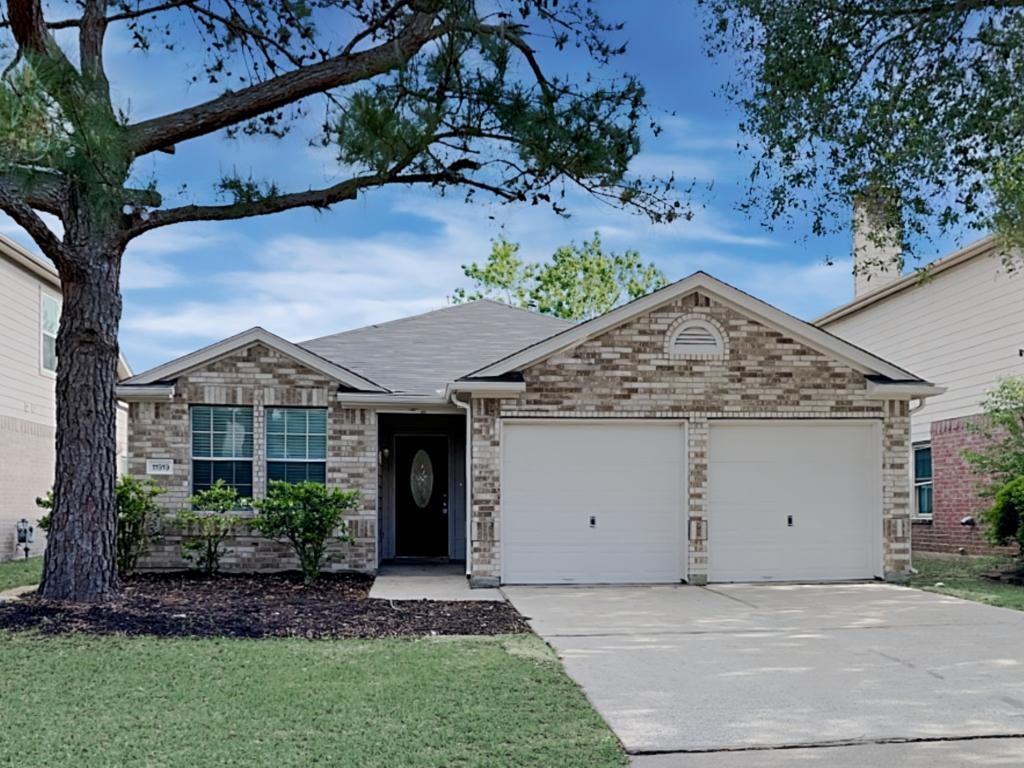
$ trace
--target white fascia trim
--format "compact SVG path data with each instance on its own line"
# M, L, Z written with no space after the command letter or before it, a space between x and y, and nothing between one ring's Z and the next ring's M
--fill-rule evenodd
M457 393L467 393L480 398L513 398L526 391L526 382L486 381L457 381L447 384L445 390L445 397L450 398Z
M989 255L1002 244L996 236L988 235L954 252L918 269L894 282L873 290L828 312L811 322L816 326L822 327L862 310L892 295L922 284L939 274L981 255Z
M127 379L126 384L147 384L172 378L227 354L255 343L260 343L336 380L356 389L377 392L387 391L375 383L304 349L260 327L255 327Z
M580 324L511 356L472 373L470 377L487 377L500 376L529 367L559 352L584 342L632 319L697 290L703 290L737 310L761 320L767 325L783 331L821 353L843 361L862 373L875 373L894 379L914 378L912 374L876 356L745 293L702 272L697 273L591 320Z
M924 382L878 382L868 381L866 394L869 399L921 399L944 394L948 389Z
M440 395L434 396L385 393L362 393L338 392L335 396L336 401L343 405L364 406L390 406L425 407L450 406L448 399Z
M175 385L132 385L128 386L118 385L115 389L116 399L127 402L157 402L171 400L175 393Z

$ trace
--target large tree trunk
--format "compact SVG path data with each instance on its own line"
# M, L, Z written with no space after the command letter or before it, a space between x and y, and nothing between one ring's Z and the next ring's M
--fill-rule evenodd
M117 338L122 303L118 284L122 248L97 241L72 243L65 239L68 250L66 263L58 264L62 280L63 302L57 343L58 365L56 389L56 456L54 498L40 594L47 599L93 602L110 599L118 590L115 563L116 408L115 389L119 353Z

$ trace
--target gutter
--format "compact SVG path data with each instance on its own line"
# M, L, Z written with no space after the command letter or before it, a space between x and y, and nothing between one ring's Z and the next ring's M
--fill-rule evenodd
M466 431L465 440L465 536L466 562L466 575L468 579L472 576L472 531L471 527L472 507L472 414L470 401L460 401L453 392L449 395L451 403L465 412Z
M928 397L944 394L948 390L924 381L910 382L877 382L868 380L867 385L867 397L873 399L919 399L923 400Z
M448 383L444 391L446 399L450 399L458 392L485 397L508 397L513 398L526 391L526 384L522 381L483 381L462 380Z
M115 395L118 400L129 402L162 402L171 400L175 393L175 385L151 384L153 385L119 385L115 387Z

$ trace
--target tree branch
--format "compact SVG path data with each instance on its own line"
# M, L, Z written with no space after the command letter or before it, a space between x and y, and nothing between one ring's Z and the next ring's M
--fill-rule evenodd
M140 217L129 226L128 237L132 238L152 229L184 222L197 221L225 221L266 215L304 207L324 210L339 202L355 199L360 190L389 184L446 184L473 187L489 192L507 201L520 199L516 194L500 187L467 177L458 170L451 169L428 173L404 173L392 172L357 176L329 187L285 194L271 195L258 200L221 205L189 205L151 212L146 219Z
M435 14L416 13L405 28L393 39L365 51L332 57L321 62L298 69L192 107L133 125L128 127L129 147L138 156L230 126L317 93L368 79L400 66L428 42L444 33L444 27L434 27Z
M0 179L0 208L30 235L43 252L59 266L62 262L66 262L63 243L49 228L32 207L22 196L20 190L12 188L5 179Z

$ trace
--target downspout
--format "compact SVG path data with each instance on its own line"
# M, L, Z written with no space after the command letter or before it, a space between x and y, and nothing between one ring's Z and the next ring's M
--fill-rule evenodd
M465 438L465 503L465 533L466 575L468 579L472 574L472 549L471 526L472 504L472 417L470 401L460 401L453 391L450 395L450 401L465 412L466 433Z

